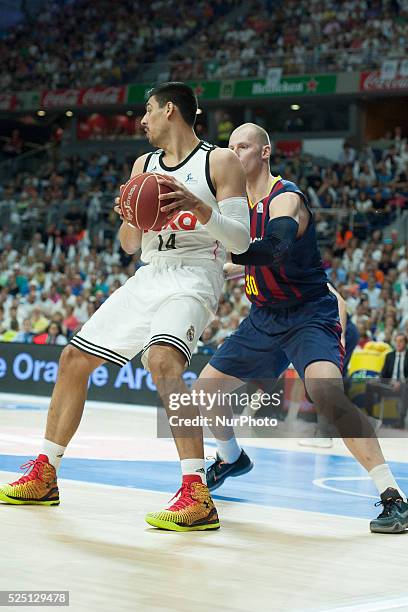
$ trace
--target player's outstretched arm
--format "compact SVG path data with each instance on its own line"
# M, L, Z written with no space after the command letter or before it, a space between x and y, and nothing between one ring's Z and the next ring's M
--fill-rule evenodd
M213 210L206 227L212 236L223 244L227 250L234 254L246 252L250 243L250 223L248 205L246 193L246 183L245 174L241 162L235 153L229 149L218 148L210 153L210 175L216 190L216 196L220 212Z
M247 251L239 255L232 254L232 262L237 264L267 266L279 268L288 256L293 246L299 231L299 223L301 200L300 196L295 193L284 193L275 197L270 205L270 220L267 226L265 234L263 238L252 243Z
M135 228L130 225L121 217L122 221L122 224L119 230L119 238L122 249L129 254L134 254L140 247L142 236L142 230ZM135 161L130 178L132 178L138 174L142 173L143 171L145 161L148 154L144 154ZM121 216L121 212L119 206L119 196L115 200L115 205L114 210Z
M245 176L241 163L236 155L228 149L215 149L210 154L210 175L216 190L216 196L220 212L216 211L210 206L198 198L183 185L173 177L164 177L159 179L159 183L169 186L174 190L170 193L160 195L160 199L163 205L160 210L167 213L169 219L182 210L188 210L194 213L200 223L204 225L213 238L222 243L229 252L236 253L243 253L248 247L250 242L249 223L249 215L245 187ZM166 203L171 200L170 204Z

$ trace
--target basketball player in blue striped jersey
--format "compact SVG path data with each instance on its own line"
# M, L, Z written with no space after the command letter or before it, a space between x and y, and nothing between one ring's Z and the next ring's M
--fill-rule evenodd
M245 265L245 292L252 304L249 315L217 351L200 376L200 385L208 390L216 383L228 387L228 392L244 380L278 379L291 362L297 371L311 400L320 411L327 414L352 454L368 472L378 489L384 511L369 525L372 531L391 532L402 531L408 527L408 504L385 461L376 436L368 420L350 403L343 390L342 376L344 351L337 299L328 287L317 243L313 215L306 198L297 185L279 176L271 176L269 163L271 148L268 135L264 129L254 124L247 123L236 129L231 135L229 145L242 162L246 175L250 215L251 245L245 253L231 256L233 264ZM227 477L241 475L252 468L251 460L239 446L231 429L225 429L217 442L218 448L217 459L207 472L207 481L211 489L217 488Z

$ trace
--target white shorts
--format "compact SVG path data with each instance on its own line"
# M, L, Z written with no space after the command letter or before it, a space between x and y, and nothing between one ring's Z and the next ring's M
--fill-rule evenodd
M161 258L141 268L106 300L72 339L70 343L79 349L113 363L121 367L136 355L142 351L142 364L147 368L148 348L154 344L164 343L174 346L183 353L188 364L204 329L213 318L217 308L224 281L222 271L206 261L199 265L182 264L184 262L168 263Z

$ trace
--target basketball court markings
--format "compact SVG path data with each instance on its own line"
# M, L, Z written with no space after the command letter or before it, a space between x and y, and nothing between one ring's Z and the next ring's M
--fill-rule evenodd
M404 588L406 541L403 536L370 535L367 521L377 513L375 491L363 471L336 439L333 449L300 448L293 439L250 439L244 443L255 462L255 470L240 478L230 479L214 494L223 529L213 533L180 534L153 530L144 523L145 512L165 507L180 482L180 471L173 440L155 439L155 411L149 408L88 403L83 421L60 467L61 506L54 508L0 506L1 525L7 535L7 561L0 577L1 589L69 588L74 612L92 609L104 610L189 611L207 612L210 606L224 612L245 612L251 609L271 609L295 612L378 612L388 610L408 610L408 594ZM15 478L20 465L37 453L44 427L47 398L15 398L13 402L28 409L0 409L3 436L0 445L0 478L3 483ZM404 486L408 476L408 462L395 460L391 465ZM403 440L385 440L397 460L405 456ZM215 454L214 442L208 442L208 454ZM45 560L37 563L40 548Z

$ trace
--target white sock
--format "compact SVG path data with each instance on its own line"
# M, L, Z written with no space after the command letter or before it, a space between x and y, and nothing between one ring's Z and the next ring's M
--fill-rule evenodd
M204 458L190 458L181 460L181 468L183 476L188 475L200 475L203 484L207 484L206 478L205 463Z
M49 463L55 467L56 471L58 471L61 461L63 455L66 448L44 438L42 445L42 453L46 455L49 459Z
M238 459L240 455L242 450L240 446L239 446L235 437L234 437L226 441L217 439L217 450L219 455L224 462L229 463L234 463Z
M380 495L388 488L392 488L398 490L401 495L403 500L406 501L407 499L406 495L403 492L398 485L388 465L389 464L380 464L368 472L374 483L377 488Z

